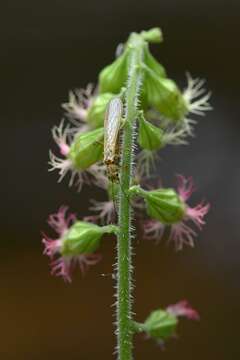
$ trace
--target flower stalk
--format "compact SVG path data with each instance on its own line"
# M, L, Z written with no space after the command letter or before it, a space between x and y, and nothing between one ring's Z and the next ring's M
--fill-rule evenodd
M117 248L117 330L118 342L117 347L119 360L128 360L132 359L132 313L132 266L131 226L131 211L129 199L127 194L131 184L133 158L134 140L135 135L134 131L138 108L138 99L140 95L142 79L142 72L140 67L144 42L137 34L133 34L129 44L132 46L130 58L127 85L125 95L125 123L123 131L123 140L121 152L120 179L121 186L119 190L119 216L118 220L119 230Z

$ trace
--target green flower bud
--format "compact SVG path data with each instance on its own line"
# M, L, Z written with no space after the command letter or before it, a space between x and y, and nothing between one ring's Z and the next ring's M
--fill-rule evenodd
M69 150L68 157L73 163L75 168L83 170L86 169L98 161L102 159L103 153L103 139L104 129L100 128L85 133L81 133L75 137L74 141L71 145Z
M138 143L143 149L152 150L156 150L161 148L165 145L164 140L164 132L161 128L157 127L149 122L145 120L143 116L140 116L139 123Z
M61 254L64 256L72 256L82 254L90 254L94 252L99 248L101 237L106 233L111 233L116 232L116 226L111 225L102 227L88 222L81 221L77 221L70 227L63 239L62 243Z
M61 276L66 281L71 282L73 269L78 265L83 273L92 265L97 264L101 258L100 254L96 253L96 251L100 244L101 237L106 233L112 233L117 234L118 230L118 227L114 225L110 225L101 227L92 223L84 221L77 221L74 214L67 214L68 209L66 206L62 206L57 213L50 215L48 221L49 225L55 230L58 235L58 238L53 239L45 235L42 241L44 245L44 253L50 257L51 261L51 273L57 276Z
M159 43L163 41L163 36L162 32L160 28L156 27L157 28L153 28L147 31L142 31L140 35L141 35L144 40L153 43Z
M130 189L130 194L134 194L139 195L144 198L147 208L147 212L149 216L158 220L162 223L168 225L178 222L182 220L186 212L186 206L177 193L174 189L160 189L149 191L144 190L138 186L132 186Z
M166 78L167 76L165 68L153 57L149 50L148 44L147 46L146 44L144 51L144 63L153 71L160 77L162 78Z
M98 95L93 101L91 105L87 111L87 120L91 127L96 128L102 127L104 123L104 118L107 104L115 95L111 93L105 93Z
M176 316L166 311L160 309L152 312L149 316L145 321L143 325L144 331L150 336L158 340L165 340L168 338L173 336L176 330L177 324L178 324L178 320Z
M127 46L126 48L122 54L111 64L107 66L100 72L99 77L99 92L102 93L108 92L118 94L121 90L121 89L124 85L127 79L128 63L129 52L129 48Z
M150 69L161 78L166 78L167 76L166 72L163 66L151 55L148 44L146 42L144 49L144 64L148 67L146 68ZM143 108L147 108L149 105L147 89L147 86L145 86L145 81L148 81L148 79L146 75L145 74L142 90L141 100Z
M177 86L174 81L160 76L148 66L144 66L145 71L144 88L144 93L147 97L147 101L148 105L155 107L162 115L166 117L175 121L182 120L187 112L188 112L188 108L185 100Z
M150 313L150 314L144 323L133 322L133 331L137 333L144 332L150 337L154 338L161 343L175 335L177 327L179 321L178 318L183 317L187 319L196 320L200 319L198 312L194 309L190 305L187 300L182 300L175 304L169 306L164 310L158 309Z

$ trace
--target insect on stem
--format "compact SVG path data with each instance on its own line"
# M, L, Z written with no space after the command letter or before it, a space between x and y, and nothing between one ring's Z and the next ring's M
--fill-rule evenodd
M115 97L109 101L106 112L105 116L104 127L104 159L103 161L106 166L107 171L107 175L109 180L112 184L112 197L114 200L114 184L120 185L119 180L119 163L120 159L119 148L120 150L119 143L119 135L122 121L123 109L123 105L122 101L120 97Z
M107 168L107 174L110 181L115 182L119 182L119 133L121 125L123 109L123 105L122 101L119 97L115 97L109 101L106 112L105 116L104 127L104 163Z

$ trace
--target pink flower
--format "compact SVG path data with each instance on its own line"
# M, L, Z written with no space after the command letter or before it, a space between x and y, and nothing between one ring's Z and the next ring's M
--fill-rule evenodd
M90 107L94 98L96 94L96 90L94 90L93 84L88 84L86 88L87 89L78 89L74 91L75 92L71 91L69 93L69 102L67 103L62 104L62 107L67 111L67 115L74 125L80 126L82 123L86 122L88 108Z
M206 80L197 78L193 79L191 75L187 72L187 83L188 81L187 87L184 91L183 96L187 104L189 113L192 113L197 115L204 116L206 111L208 111L212 110L212 106L210 105L209 100L211 96L211 92L206 92L206 91L204 87L205 81Z
M209 101L211 96L211 92L207 92L205 88L204 89L205 80L197 78L193 79L191 75L187 72L187 88L184 90L183 95L185 101L188 109L188 113L186 117L182 119L182 123L187 131L188 131L189 135L193 135L193 125L197 122L189 116L192 114L201 116L205 116L205 112L212 110L212 106L211 106Z
M70 150L70 146L76 135L76 129L71 129L69 125L65 126L64 121L61 121L59 126L54 126L52 130L53 138L59 149L59 151L62 157L57 157L51 150L49 153L49 164L50 166L49 171L53 171L58 170L59 178L58 182L61 182L64 177L68 174L70 174L69 181L69 186L76 186L80 192L84 184L93 184L99 187L104 188L106 187L107 179L105 173L105 167L101 164L97 163L92 165L88 168L84 170L76 169L73 162L68 156Z
M52 267L51 274L53 275L62 277L66 282L71 282L72 280L72 273L75 267L79 266L81 271L84 276L90 266L93 265L97 264L101 259L102 258L100 254L81 254L83 255L73 256L65 256L52 261L51 266Z
M184 202L189 199L192 194L195 190L192 177L186 178L182 175L177 175L177 190L179 195Z
M179 194L181 199L186 205L185 215L182 221L178 223L172 225L171 228L169 240L174 240L175 244L177 250L181 250L184 244L188 245L192 247L194 246L194 238L197 234L187 223L190 221L194 223L200 231L205 223L204 218L208 212L210 208L209 203L204 203L203 201L194 207L190 207L186 202L191 196L195 189L192 178L191 177L187 178L181 175L177 175L178 185L177 190Z
M165 225L159 222L160 221L152 220L153 219L146 221L144 224L144 228L145 238L148 240L155 240L156 244L158 244L161 240L163 236L165 229Z
M192 178L191 177L187 178L181 175L177 175L178 185L177 190L181 199L185 204L185 212L182 220L176 223L172 223L170 226L170 230L169 241L174 241L176 250L181 250L183 247L183 245L194 246L194 239L197 235L196 231L189 226L189 223L192 222L200 231L205 223L204 218L209 210L210 206L208 203L204 203L203 201L194 207L190 207L186 202L191 196L195 189ZM155 220L150 220L145 223L145 232L146 238L155 240L158 242L160 241L164 233L165 229L167 225L159 222Z
M108 224L112 223L114 219L116 210L115 211L115 206L113 200L106 201L102 202L97 201L93 199L91 199L92 207L91 205L90 210L95 212L98 213L95 217L94 215L95 220L100 220L101 223L105 222L104 221Z
M64 280L71 283L72 273L77 264L84 275L87 270L88 270L89 266L94 265L100 261L102 255L93 253L91 254L67 255L62 255L62 250L64 239L70 227L76 220L76 216L73 214L66 215L68 208L69 207L63 206L58 210L58 212L49 216L48 223L55 231L59 236L57 239L53 239L43 234L42 242L44 245L44 254L50 257L51 261L50 263L51 267L51 274L57 276L63 277Z
M197 311L191 307L187 300L183 300L173 305L169 305L166 309L168 312L177 317L185 317L192 320L200 320L200 317Z
M61 155L66 156L68 155L70 148L69 144L71 143L73 137L71 129L70 129L69 125L65 126L64 121L65 120L62 120L59 126L54 126L52 130L52 132L53 138L56 144L58 145Z

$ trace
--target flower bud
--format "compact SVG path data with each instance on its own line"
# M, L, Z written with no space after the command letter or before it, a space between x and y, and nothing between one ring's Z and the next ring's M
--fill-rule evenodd
M146 45L144 49L144 63L153 71L159 76L163 78L166 78L167 76L165 68L154 58L149 50L149 48L147 44Z
M146 41L150 42L151 43L159 43L163 41L163 35L161 29L157 27L156 27L146 31L142 31L141 34L142 38Z
M174 189L160 189L149 191L144 190L138 186L133 186L130 190L130 194L135 194L139 195L144 198L147 208L147 212L149 216L158 220L163 224L171 224L176 223L180 221L184 218L186 207L185 203L182 201L180 197Z
M185 100L177 86L174 81L170 79L161 77L156 71L146 65L144 68L145 70L144 89L144 93L147 98L148 105L155 107L162 115L166 117L175 121L182 120L184 116L188 111L187 105Z
M146 192L138 186L133 186L130 190L130 194L139 194L144 198L147 205L147 210L150 216L160 221L149 220L144 227L146 236L150 239L151 238L157 241L161 240L163 234L166 226L170 224L170 229L169 240L174 242L176 250L181 250L185 244L192 247L194 246L194 239L198 233L188 224L190 223L194 224L197 229L201 230L205 222L204 218L208 212L210 207L209 203L201 201L198 205L191 207L188 202L194 190L194 185L191 177L186 179L183 175L178 175L178 182L177 193L171 189L162 189Z
M89 124L90 124L92 128L98 128L103 126L104 121L104 117L106 109L106 107L108 103L112 98L115 95L111 93L105 93L98 95L93 101L87 112L87 120Z
M149 336L158 340L162 340L163 341L173 336L176 330L177 325L178 321L177 317L170 313L166 311L160 309L152 312L149 316L145 321L143 325L144 325L144 330Z
M101 237L106 233L117 233L118 229L116 225L110 225L101 227L92 223L84 221L77 221L74 214L67 215L68 207L62 206L57 213L50 215L47 223L54 229L57 234L57 238L53 239L44 234L42 241L44 245L44 254L49 256L51 260L51 272L53 275L60 276L66 281L71 282L73 270L78 264L83 274L89 267L89 266L97 264L101 258L100 254L94 252L99 248Z
M173 305L168 306L165 310L160 309L153 311L145 321L144 323L139 326L136 326L137 331L142 331L146 332L149 336L158 340L159 341L164 341L169 338L170 338L176 334L176 331L179 320L177 319L180 317L184 317L191 320L199 320L200 318L198 312L194 309L191 306L185 299Z
M68 154L68 158L73 162L75 169L86 169L101 159L103 155L103 138L104 130L101 126L101 128L77 135L74 140L70 147L69 153Z
M64 256L73 256L81 254L89 254L94 252L98 249L100 244L100 240L104 233L109 233L114 232L114 227L110 226L104 226L102 227L92 223L81 221L77 221L71 226L64 237L61 250L61 254Z
M161 148L165 145L164 140L164 132L161 128L157 127L149 122L145 120L143 116L140 116L139 121L139 125L138 142L141 147L141 148L149 150L156 150Z
M96 201L95 199L91 199L90 201L92 205L89 209L90 210L96 213L96 215L90 216L90 220L92 218L94 222L99 221L103 224L111 224L115 222L114 219L115 221L116 212L114 203L111 199L106 201Z
M102 93L108 92L117 94L118 93L119 93L121 89L124 85L127 79L127 73L128 69L127 69L129 50L127 47L120 56L111 64L107 66L100 72L99 77L99 92Z
M144 56L143 55L144 63L143 67L153 71L158 76L162 78L166 78L167 77L166 72L163 66L151 55L148 44L146 43L144 47L144 52L143 50ZM149 97L147 91L147 87L145 84L146 81L149 81L145 73L143 84L141 98L141 103L143 108L146 109L150 105L149 101Z

